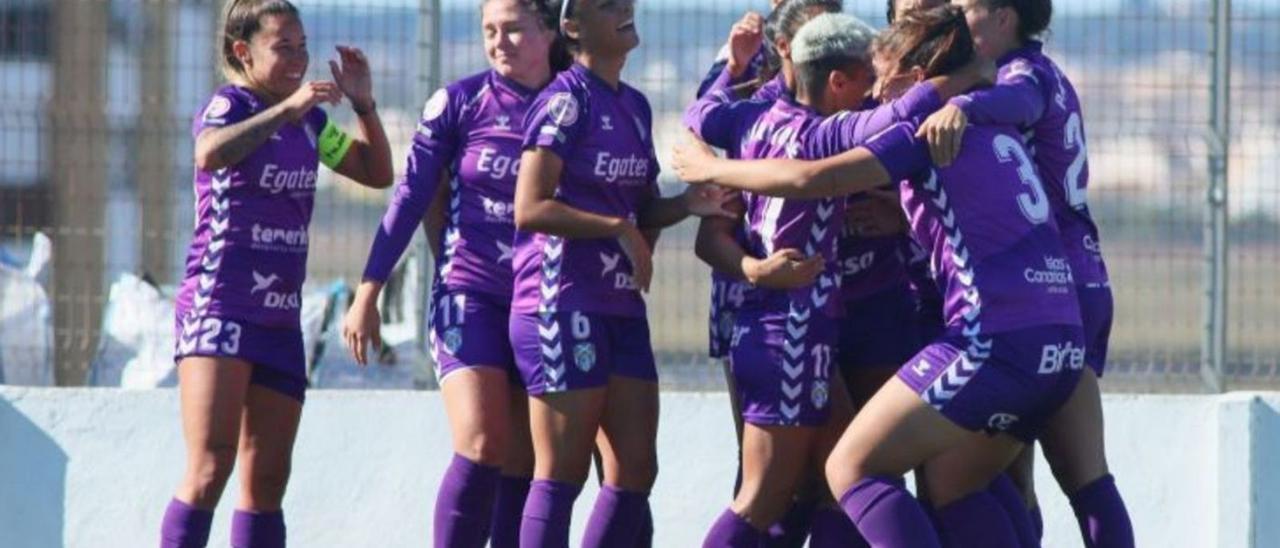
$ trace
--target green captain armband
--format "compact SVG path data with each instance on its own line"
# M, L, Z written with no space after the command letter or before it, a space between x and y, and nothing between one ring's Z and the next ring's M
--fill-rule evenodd
M320 134L318 141L318 152L321 163L331 169L336 169L346 155L353 143L351 138L330 119Z

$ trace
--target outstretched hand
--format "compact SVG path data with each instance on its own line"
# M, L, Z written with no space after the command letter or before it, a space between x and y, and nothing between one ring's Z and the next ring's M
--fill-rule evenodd
M728 41L729 58L726 67L734 78L740 77L749 65L751 60L760 49L763 43L764 35L763 31L765 20L759 13L749 11L737 22L732 26Z
M340 61L330 60L329 65L336 84L350 100L353 108L358 112L366 112L372 109L374 104L371 73L368 61L364 53L358 48L347 46L339 45L335 48L338 53Z
M952 104L948 104L928 117L920 126L915 137L927 140L933 162L939 167L948 167L960 152L964 133L968 125L968 118L962 109Z
M689 138L674 148L672 164L679 178L687 183L696 185L708 183L711 175L707 168L709 163L717 158L710 146L690 132Z

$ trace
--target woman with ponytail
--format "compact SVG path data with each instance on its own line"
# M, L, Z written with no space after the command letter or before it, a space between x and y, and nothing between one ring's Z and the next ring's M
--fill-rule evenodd
M219 88L194 121L196 224L184 278L176 298L176 352L187 463L184 479L165 513L161 533L161 547L201 547L207 544L212 513L238 459L242 486L231 530L232 547L276 548L285 546L285 523L281 508L307 384L300 316L300 293L306 271L309 227L319 163L367 187L386 188L393 177L388 143L376 110L368 63L360 49L338 46L339 61L329 61L332 81L304 81L309 59L304 30L297 9L285 0L234 0L225 9L221 46L222 65L229 83ZM357 115L360 132L352 137L339 128L318 105L337 104L345 95Z
M377 229L361 284L345 319L344 335L356 360L365 365L380 347L380 317L376 306L382 287L435 199L446 204L440 231L432 236L437 266L430 306L429 341L452 432L453 459L437 492L433 526L434 546L441 548L517 547L522 509L532 476L533 463L524 386L517 371L507 328L513 284L514 195L526 114L534 98L570 60L557 31L557 14L542 0L482 0L480 8L485 51L491 69L445 86L427 101L409 153L408 169Z
M1085 129L1080 98L1067 76L1045 52L1039 38L1049 29L1053 11L1052 0L965 0L961 2L979 54L1000 66L996 86L958 97L923 123L920 132L929 138L940 164L948 163L961 145L962 130L969 124L1008 124L1016 127L1029 136L1028 147L1040 173L1069 259L1085 332L1084 369L1079 386L1063 409L1052 418L1040 441L1058 484L1073 505L1086 546L1133 547L1135 542L1129 514L1107 464L1099 380L1104 375L1114 307L1109 277L1101 249L1101 239L1087 203L1089 172ZM1000 478L994 488L1015 515L1023 511L1023 500L1030 509L1029 546L1044 530L1032 482L1033 453L1028 449L1009 471L1009 478Z

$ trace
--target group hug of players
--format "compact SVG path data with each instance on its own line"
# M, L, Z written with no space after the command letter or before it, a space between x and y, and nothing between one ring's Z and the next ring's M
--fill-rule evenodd
M428 333L456 452L438 489L433 526L436 547L568 547L573 506L595 459L602 486L579 546L649 547L656 527L647 497L657 477L658 379L644 302L661 229L700 216L696 254L713 268L711 353L724 364L739 438L739 472L730 506L708 528L703 546L1039 547L1043 529L1031 479L1031 445L1038 440L1060 486L1072 503L1086 547L1134 547L1129 517L1106 463L1099 389L1112 316L1110 287L1087 202L1088 162L1079 100L1070 82L1036 41L1051 25L1051 0L889 0L887 28L877 31L844 11L840 0L774 0L767 16L749 12L733 25L725 48L681 121L694 136L674 150L674 168L690 186L677 197L660 196L650 103L620 78L629 52L638 46L634 0L478 0L489 70L450 84L427 99L401 177L394 175L364 52L340 45L328 80L305 80L309 59L301 16L286 0L231 0L226 7L220 53L228 81L202 107L193 124L197 221L177 302L175 334L187 466L162 522L161 547L205 547L214 510L234 466L242 479L230 537L234 547L283 547L286 535L281 507L307 383L299 315L319 163L364 186L394 189L342 332L356 360L364 365L380 347L380 290L419 226L425 226L437 262ZM347 99L359 129L347 134L319 107Z

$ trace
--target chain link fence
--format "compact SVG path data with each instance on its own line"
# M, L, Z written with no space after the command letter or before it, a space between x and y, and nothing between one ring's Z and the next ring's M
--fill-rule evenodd
M1280 45L1280 6L1266 0L1236 0L1227 17L1216 18L1218 0L1074 0L1059 2L1048 49L1072 78L1083 100L1091 154L1091 204L1101 227L1118 306L1107 389L1158 392L1203 390L1221 367L1226 389L1280 388L1280 284L1280 159ZM83 384L99 342L109 286L123 274L144 274L160 285L178 282L192 221L192 116L219 78L212 59L220 2L204 0L0 0L0 262L23 266L38 249L31 243L38 232L52 237L51 275L41 285L49 298L52 333L48 339L8 337L0 357L51 350L61 385ZM312 53L311 77L325 77L334 44L362 46L373 64L376 92L399 172L423 102L437 86L487 68L480 41L479 0L298 0ZM679 117L732 25L745 9L768 10L768 0L640 0L637 10L642 46L630 57L624 78L647 94L653 106L659 157L665 162L680 133ZM708 270L693 256L693 223L687 222L666 232L658 252L649 312L665 385L680 389L722 388L720 368L705 358ZM322 174L312 226L309 278L317 283L358 282L372 235L388 197ZM884 1L846 0L846 9L876 26L884 24ZM1223 208L1214 207L1210 189L1217 172L1229 191ZM1217 90L1228 93L1229 125L1213 115ZM1216 285L1210 259L1218 252L1227 260L1225 283ZM1218 218L1225 218L1225 253L1211 246ZM1220 364L1211 359L1214 333L1226 335ZM0 285L0 308L26 313ZM1215 29L1228 31L1229 54L1214 45ZM352 125L348 107L332 110L340 124ZM669 171L662 178L667 193L680 190ZM1207 322L1220 302L1225 322ZM1230 71L1214 71L1219 52ZM138 322L170 322L171 318L137 318Z

